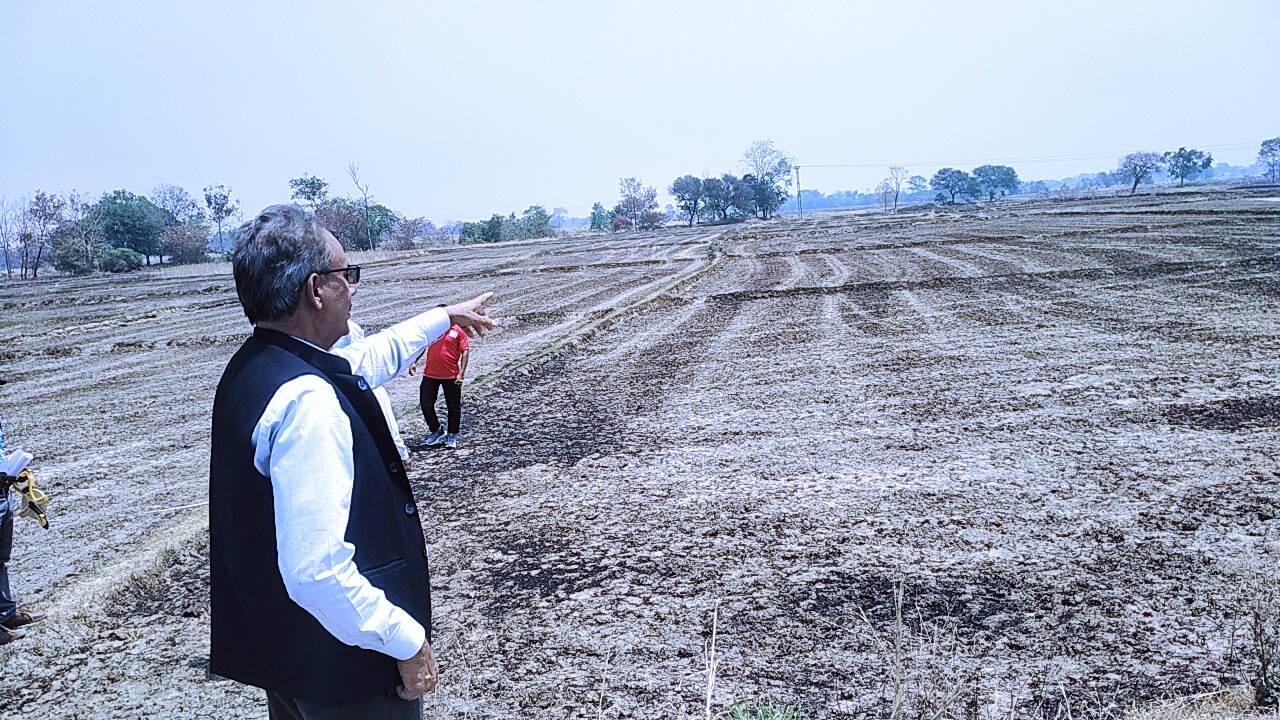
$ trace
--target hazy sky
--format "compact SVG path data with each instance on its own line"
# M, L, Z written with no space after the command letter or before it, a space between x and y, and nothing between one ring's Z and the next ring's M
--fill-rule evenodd
M867 190L896 162L927 176L942 162L970 165L1005 158L1027 179L1113 168L1117 154L1133 150L1250 144L1212 149L1217 160L1252 163L1261 139L1280 135L1280 2L836 2L438 2L112 1L0 0L0 195L21 196L37 189L99 192L122 187L147 194L160 182L182 185L194 194L212 182L229 184L248 212L289 197L288 179L307 172L326 178L339 193L354 193L344 169L355 160L377 199L401 212L442 220L479 218L541 204L584 215L593 201L615 202L618 178L632 175L663 190L678 175L737 171L741 152L755 139L770 138L804 164L874 164L874 168L802 170L805 187ZM1018 160L1045 156L1093 156L1053 162Z

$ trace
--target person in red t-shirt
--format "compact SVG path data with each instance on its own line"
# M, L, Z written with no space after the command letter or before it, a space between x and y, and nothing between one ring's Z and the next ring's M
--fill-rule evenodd
M464 329L454 324L416 360L408 371L413 374L422 360L426 359L420 390L420 404L430 431L425 443L429 447L443 445L450 450L457 447L461 415L461 392L469 357L469 339ZM447 431L441 425L435 409L438 392L443 387L447 411Z

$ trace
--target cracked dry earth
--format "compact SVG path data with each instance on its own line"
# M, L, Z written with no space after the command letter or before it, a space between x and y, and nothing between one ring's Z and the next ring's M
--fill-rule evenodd
M430 717L681 717L701 714L707 695L707 650L716 620L715 711L760 700L795 705L808 717L863 717L887 710L896 588L901 588L907 702L924 708L933 682L960 677L968 706L983 715L1083 716L1118 711L1129 703L1243 682L1249 666L1240 613L1251 583L1275 583L1280 571L1280 323L1274 187L1071 201L1035 201L966 210L834 215L743 226L454 249L374 259L354 315L374 330L428 303L493 287L505 330L477 343L459 453L417 450L412 474L431 551L441 689L428 705ZM68 280L6 285L0 358L17 381L0 397L14 445L37 448L60 512L47 536L20 524L15 559L16 589L53 612L37 643L0 648L5 717L263 717L259 694L207 675L207 573L200 508L140 514L138 506L174 508L204 499L208 403L217 374L245 331L226 275L168 271L148 278ZM424 434L410 380L389 388L410 439Z

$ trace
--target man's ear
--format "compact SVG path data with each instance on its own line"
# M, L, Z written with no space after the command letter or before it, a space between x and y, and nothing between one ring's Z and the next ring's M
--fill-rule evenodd
M320 284L320 275L312 273L304 284L304 301L308 303L314 310L320 310L323 306L323 300L320 294L321 289Z

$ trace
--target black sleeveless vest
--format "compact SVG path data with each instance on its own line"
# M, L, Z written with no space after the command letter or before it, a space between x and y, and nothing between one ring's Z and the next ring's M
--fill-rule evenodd
M430 631L431 608L426 551L417 506L381 409L364 379L353 375L347 361L278 332L257 329L231 359L216 390L213 412L209 502L211 585L211 671L221 676L318 704L341 705L395 690L400 680L396 660L384 654L347 645L329 634L317 620L288 597L278 567L272 484L254 467L253 430L274 393L288 381L305 374L318 376L333 386L342 409L350 420L353 444L354 486L345 539L355 545L355 565L370 583ZM317 475L330 470L317 466Z

